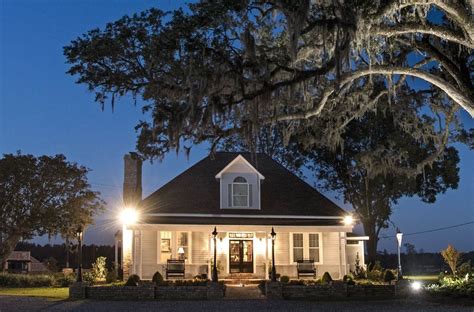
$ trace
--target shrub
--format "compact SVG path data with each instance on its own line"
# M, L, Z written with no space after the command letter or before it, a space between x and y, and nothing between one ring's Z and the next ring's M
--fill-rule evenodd
M140 282L140 279L138 275L134 274L133 274L131 275L130 275L126 283L125 282L125 286L138 286L138 282Z
M106 279L107 272L106 263L106 257L101 257L98 257L92 266L92 271L96 282L97 281L105 281Z
M333 279L332 278L330 274L328 273L330 272L325 272L322 277L321 280L322 283L327 284L331 282L332 282Z
M355 279L365 279L366 277L366 272L364 268L360 263L359 253L357 251L355 261L355 269L352 273Z
M62 287L68 287L74 283L76 279L76 278L75 274L69 274L61 276L60 276L55 279L55 286Z
M289 281L290 280L288 276L281 276L280 278L280 282L287 284Z
M152 282L156 284L156 285L160 285L163 284L163 277L161 273L157 271L158 272L155 272L152 278Z
M463 263L457 268L457 272L458 276L463 277L467 276L465 275L470 275L472 272L471 263L470 259L469 261Z
M343 277L343 281L346 282L351 281L353 280L352 276L348 275L344 275Z
M55 281L54 276L50 275L32 275L18 274L4 273L0 273L0 286L7 287L46 287L53 286Z
M374 270L374 269L367 272L367 279L373 281L377 281L381 280L383 276L383 272L378 270Z
M112 270L108 272L106 276L106 283L112 283L117 281L117 275L116 270Z
M83 281L87 282L91 284L94 284L96 282L96 278L95 277L94 272L90 271L83 273L83 278L82 276Z
M201 273L203 274L199 274L193 277L195 278L192 279L197 280L206 280L207 282L208 277L207 279L207 274L205 273Z
M395 280L395 276L392 270L387 269L386 271L385 269L383 280L384 278L384 282L392 283L390 282L394 280Z

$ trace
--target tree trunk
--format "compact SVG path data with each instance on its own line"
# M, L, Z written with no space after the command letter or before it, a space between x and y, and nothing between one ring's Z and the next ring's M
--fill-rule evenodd
M65 240L66 254L66 262L65 267L67 268L71 267L69 265L69 258L70 252L69 239L67 236Z
M21 237L16 235L13 235L6 238L6 239L2 241L2 244L0 244L0 256L1 270L3 271L6 261L9 256L14 250Z
M377 260L377 253L378 237L376 233L376 229L375 224L376 223L371 220L362 220L362 223L364 228L365 236L366 234L369 238L369 239L367 243L367 252L368 256L367 257L366 262L369 266L374 265L376 260Z

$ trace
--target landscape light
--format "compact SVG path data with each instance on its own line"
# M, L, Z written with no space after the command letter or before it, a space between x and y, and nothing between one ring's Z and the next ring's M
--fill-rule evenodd
M412 290L417 291L419 291L420 290L422 286L421 282L417 281L413 281L415 282L411 283L411 286Z
M354 221L353 217L350 215L346 215L348 216L345 216L343 221L344 225L348 226L353 225Z
M121 211L120 218L122 224L126 225L130 225L135 224L138 220L138 213L135 209L131 208L126 208Z

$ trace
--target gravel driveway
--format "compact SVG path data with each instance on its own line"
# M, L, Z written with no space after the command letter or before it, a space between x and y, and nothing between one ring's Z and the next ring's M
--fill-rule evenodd
M409 300L374 301L368 302L357 301L347 302L319 302L264 300L233 300L211 301L166 301L162 302L154 301L142 302L122 301L93 301L89 300L77 301L61 301L53 302L38 298L26 297L0 296L0 312L21 311L82 311L86 312L105 311L130 311L134 312L145 311L190 311L194 312L203 311L294 311L345 311L358 312L365 311L372 312L381 311L385 312L396 311L465 311L474 312L474 307L459 306L453 305L445 305Z

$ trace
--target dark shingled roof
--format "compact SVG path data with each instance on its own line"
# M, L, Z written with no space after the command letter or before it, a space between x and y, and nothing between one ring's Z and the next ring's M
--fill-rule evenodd
M257 154L257 162L252 162L250 153L236 153L220 152L203 159L179 175L143 200L140 206L148 213L218 214L267 215L330 216L343 216L346 212L312 187L265 154ZM261 185L261 209L220 209L220 181L214 177L240 154L252 164L265 178ZM144 222L155 223L162 223L201 224L205 222L212 224L219 222L230 222L234 224L266 224L265 219L257 219L250 223L249 220L231 219L227 221L217 221L213 218L195 218L195 222L185 218L154 217ZM319 224L324 225L331 223L340 223L340 221L316 220L300 220L290 224L313 225ZM280 223L287 224L287 220L280 219ZM273 219L274 225L278 221Z

